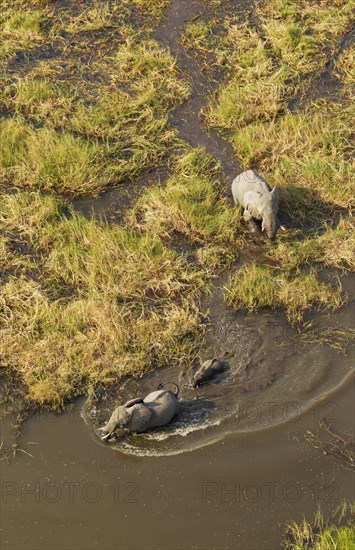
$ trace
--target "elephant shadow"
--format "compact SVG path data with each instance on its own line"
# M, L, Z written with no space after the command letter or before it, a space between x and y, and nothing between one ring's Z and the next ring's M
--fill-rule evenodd
M281 224L290 229L302 229L304 233L324 230L324 225L327 221L327 225L333 228L336 228L341 218L348 214L348 210L323 198L317 190L306 187L293 185L291 184L281 189L281 196L279 216Z

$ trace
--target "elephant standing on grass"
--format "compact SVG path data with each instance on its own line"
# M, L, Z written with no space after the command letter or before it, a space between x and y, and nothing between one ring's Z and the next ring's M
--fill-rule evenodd
M138 433L146 431L152 428L163 426L169 423L177 412L178 408L178 398L177 400L178 391L175 393L170 390L159 389L147 395L144 399L138 398L130 400L123 405L117 407L112 414L108 422L103 430L105 434L102 439L108 440L118 428L125 433L138 432Z
M244 218L246 222L253 218L262 221L262 231L265 231L270 239L274 239L278 227L285 228L279 224L278 215L280 197L280 193L278 188L271 189L267 182L258 174L253 170L247 170L234 179L232 185L232 193L235 204L239 204L244 207Z

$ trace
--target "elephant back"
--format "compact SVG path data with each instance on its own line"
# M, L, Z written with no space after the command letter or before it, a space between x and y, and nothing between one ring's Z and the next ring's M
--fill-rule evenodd
M135 432L139 432L143 431L148 428L146 427L149 423L152 417L152 412L150 408L143 402L136 404L129 408L131 415L129 422L129 427L130 431Z
M145 397L144 402L152 412L152 416L149 422L149 428L151 428L165 425L171 420L178 410L178 401L174 393L169 390L156 390Z

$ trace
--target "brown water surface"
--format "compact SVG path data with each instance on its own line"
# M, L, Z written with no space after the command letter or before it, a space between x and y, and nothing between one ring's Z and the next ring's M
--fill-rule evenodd
M230 421L229 429L215 444L173 456L136 457L99 444L91 436L80 413L82 402L78 402L72 411L58 416L45 414L33 417L25 425L20 447L33 455L21 453L9 464L1 462L2 505L1 522L1 548L10 550L31 549L108 549L136 550L167 549L226 549L255 550L279 548L285 521L302 519L303 515L310 519L319 503L327 514L343 500L354 498L353 474L330 457L326 457L305 442L303 434L307 429L317 431L318 416L325 417L344 431L353 431L354 389L353 379L349 379L339 389L315 401L309 410L296 416L294 408L284 409L284 423L263 429L239 432L237 417ZM242 414L252 417L253 411L245 400ZM255 406L260 396L251 393L248 401ZM265 423L269 424L277 404L265 416Z

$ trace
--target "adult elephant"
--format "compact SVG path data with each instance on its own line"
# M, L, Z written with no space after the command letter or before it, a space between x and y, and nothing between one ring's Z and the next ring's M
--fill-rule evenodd
M105 434L102 439L108 440L114 433L118 429L123 430L123 433L137 432L138 433L146 431L153 428L163 426L169 423L177 412L178 408L178 398L177 400L178 389L176 393L170 390L159 389L147 395L144 399L138 398L130 400L123 405L117 407L113 412L108 422L103 430Z

